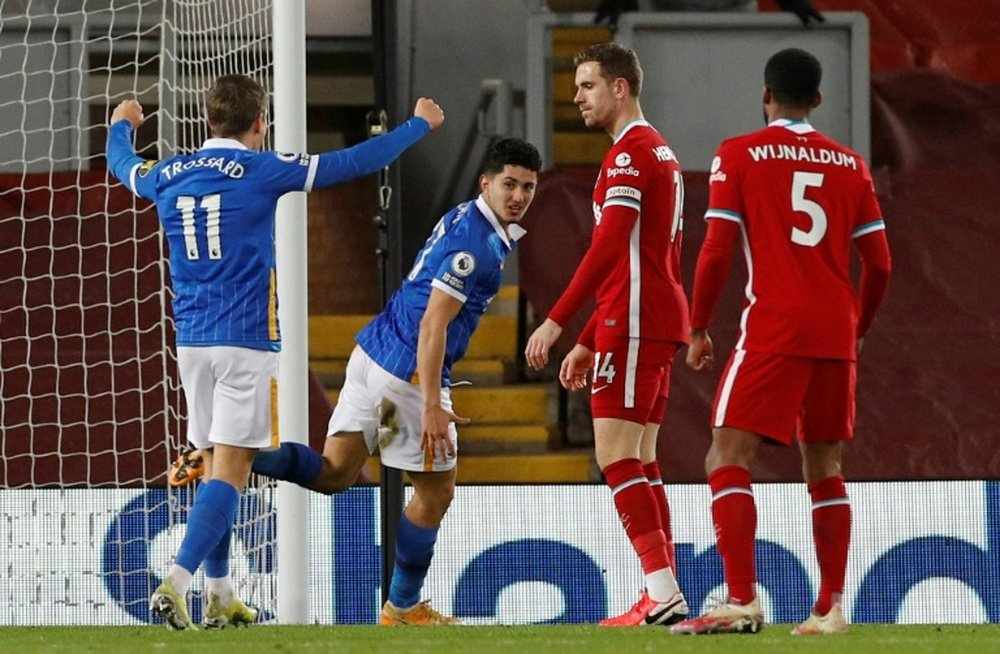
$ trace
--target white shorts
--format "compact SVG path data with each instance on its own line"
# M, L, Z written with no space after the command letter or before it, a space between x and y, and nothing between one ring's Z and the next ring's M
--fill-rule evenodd
M457 451L457 431L454 423L449 423L449 435L455 447L456 456L433 456L421 449L423 399L419 386L399 379L377 365L360 347L355 346L348 363L345 382L328 426L328 437L335 437L338 432L362 433L371 454L379 451L383 465L405 471L431 472L451 470L456 465ZM441 406L449 410L453 410L449 388L441 388Z
M177 346L177 353L179 374L187 403L188 417L188 440L192 447L205 450L219 444L255 449L277 447L277 379L279 354L275 352L228 346L213 346L203 347Z

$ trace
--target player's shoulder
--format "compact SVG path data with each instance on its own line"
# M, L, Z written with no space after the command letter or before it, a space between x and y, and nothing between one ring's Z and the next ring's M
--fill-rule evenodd
M606 155L602 164L604 175L609 180L615 178L626 180L633 177L637 178L644 175L643 171L649 170L653 175L658 165L667 162L677 162L677 157L659 133L652 126L644 122L632 125L613 144Z
M306 153L294 153L269 150L259 152L248 151L254 158L260 161L273 162L284 165L296 165L305 167L309 165L310 159L313 155Z

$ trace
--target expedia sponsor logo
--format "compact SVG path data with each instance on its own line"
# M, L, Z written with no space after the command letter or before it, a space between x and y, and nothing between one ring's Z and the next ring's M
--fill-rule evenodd
M615 159L615 165L619 167L627 167L631 162L631 157L627 152L622 152L617 155Z
M155 167L159 160L147 160L142 163L137 172L138 177L142 178L148 175L151 170Z
M715 156L712 161L710 168L711 173L709 179L710 184L716 182L726 182L727 176L725 172L721 171L721 157Z
M607 170L607 178L609 179L623 175L637 177L641 176L639 170L632 166L627 167L613 168Z

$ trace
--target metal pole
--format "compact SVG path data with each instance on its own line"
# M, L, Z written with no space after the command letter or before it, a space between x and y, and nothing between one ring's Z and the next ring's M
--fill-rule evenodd
M389 127L398 123L396 93L398 79L396 38L398 13L396 0L372 0L373 56L375 91L375 112L385 111ZM392 291L398 284L403 274L398 254L400 218L398 192L394 202L381 202L385 196L383 187L398 188L399 175L398 166L392 165L380 183L380 212L376 220L380 230L379 259L381 302L383 307ZM381 587L383 604L388 598L388 590L394 567L394 549L399 522L403 511L404 497L401 471L381 465L380 474L381 545L382 582Z
M291 193L283 197L278 204L276 230L276 250L278 277L279 317L282 339L278 393L279 433L283 441L308 444L308 317L307 290L307 205L305 193ZM275 149L286 152L306 152L305 35L305 5L299 0L275 0L273 7L274 109ZM277 608L279 622L286 624L303 624L309 621L308 545L307 490L287 482L280 482L277 490L278 558Z

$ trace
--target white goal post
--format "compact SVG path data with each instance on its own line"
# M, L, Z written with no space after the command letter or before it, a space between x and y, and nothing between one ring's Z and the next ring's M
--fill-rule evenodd
M244 73L256 78L272 93L274 145L285 151L305 151L304 7L292 0L14 0L0 4L0 459L0 539L32 565L6 571L4 597L32 596L32 603L7 602L0 624L136 624L150 621L147 602L178 546L192 497L191 489L168 489L165 472L185 446L184 407L176 371L165 246L153 206L135 198L106 172L104 142L110 110L124 98L136 97L144 106L148 123L137 132L137 150L150 160L196 149L207 136L202 97L219 74ZM301 494L255 479L244 498L233 539L233 579L242 598L261 608L263 617L293 623L308 622L307 527ZM285 440L307 440L307 344L305 198L282 201L278 223L280 317L286 349L281 361L279 428ZM68 524L82 509L81 490L120 489L123 503L90 522L103 525L113 510L116 516L101 534L43 534L40 525ZM61 553L68 546L90 547L102 552L101 570L69 570ZM201 574L197 575L191 602L195 620L201 615ZM286 507L279 522L277 504Z

